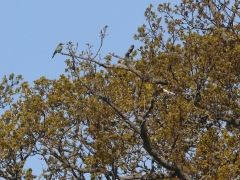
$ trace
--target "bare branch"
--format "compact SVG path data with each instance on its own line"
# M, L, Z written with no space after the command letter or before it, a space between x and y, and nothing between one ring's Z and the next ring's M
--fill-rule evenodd
M131 67L131 69L128 67L122 64L113 64L103 63L94 59L92 59L86 58L82 56L78 56L74 55L74 58L79 59L80 59L91 62L95 63L100 66L106 68L113 68L126 70L132 72L142 79L143 79L144 82L149 82L157 84L168 85L168 80L164 79L156 78L142 73L138 70L134 69L136 68ZM60 52L60 54L67 56L71 56L71 55L66 53Z

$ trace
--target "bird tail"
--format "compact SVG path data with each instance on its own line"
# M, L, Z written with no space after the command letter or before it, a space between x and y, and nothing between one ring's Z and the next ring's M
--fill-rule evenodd
M55 56L56 52L55 50L52 57L53 58Z

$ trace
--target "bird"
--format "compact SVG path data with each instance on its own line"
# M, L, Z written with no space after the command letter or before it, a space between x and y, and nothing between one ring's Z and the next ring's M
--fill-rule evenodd
M129 51L129 54L133 51L134 47L134 45L131 45L131 46L128 51Z
M52 58L54 57L56 53L60 53L62 51L64 43L63 45L63 43L59 43L54 52Z
M134 45L131 45L126 54L125 53L125 57L129 58L130 52L131 54L134 48Z

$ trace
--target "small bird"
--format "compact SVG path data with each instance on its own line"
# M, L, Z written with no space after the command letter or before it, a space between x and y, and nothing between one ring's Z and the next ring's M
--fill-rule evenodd
M126 54L125 53L125 57L129 58L130 52L131 54L134 48L134 45L131 45Z
M134 45L131 45L131 46L128 51L129 51L130 54L133 50L134 48Z
M56 53L60 53L62 51L63 47L64 44L62 43L60 43L56 48L53 54L52 59L54 57Z

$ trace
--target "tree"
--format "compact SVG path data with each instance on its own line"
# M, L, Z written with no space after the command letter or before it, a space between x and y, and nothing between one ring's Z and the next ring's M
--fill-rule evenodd
M189 1L184 1L172 9L169 3L159 4L158 13L165 15L159 18L151 5L146 9L145 16L149 25L144 25L138 29L138 33L134 37L144 45L133 50L134 46L127 49L124 57L111 52L103 59L97 59L106 35L107 25L101 32L101 44L98 51L94 56L89 44L87 51L77 55L78 45L74 46L70 41L67 45L68 53L60 53L70 58L66 60L67 65L66 72L70 75L61 75L58 80L49 80L43 77L35 81L32 88L25 81L18 86L21 76L10 75L8 79L4 78L1 86L1 105L10 107L1 117L0 126L1 143L0 158L0 177L7 179L34 179L30 169L23 171L23 166L28 156L41 155L47 165L41 176L47 179L84 179L85 173L90 173L92 179L220 179L239 178L240 161L239 157L240 142L239 77L239 54L240 50L239 39L240 25L236 22L239 15L239 1L232 4L228 1L221 2L217 0ZM164 20L167 25L166 31L162 26ZM115 57L119 62L112 61Z

